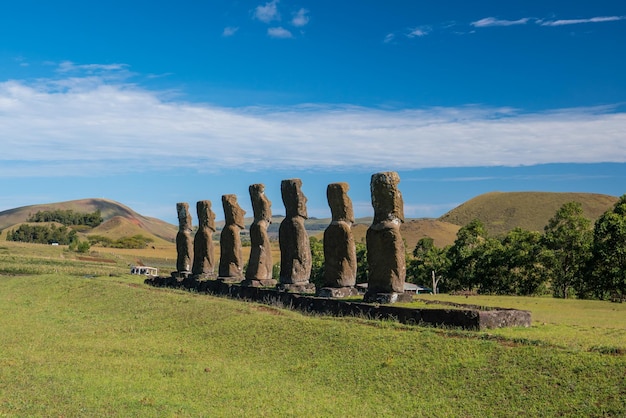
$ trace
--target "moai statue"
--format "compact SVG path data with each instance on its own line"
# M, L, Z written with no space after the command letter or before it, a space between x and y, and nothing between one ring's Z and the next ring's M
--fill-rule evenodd
M272 261L271 246L267 230L271 222L271 202L266 196L264 192L265 188L264 184L254 184L249 186L249 190L254 214L254 220L250 228L251 251L247 269L245 275L246 279L241 285L257 287L274 286L278 283L272 277Z
M186 203L178 203L176 204L179 223L179 230L176 236L177 260L176 268L178 277L186 277L191 273L192 259L192 254L193 242L191 234L192 230L192 223L191 216L189 212L189 205Z
M243 269L244 263L242 255L242 247L240 235L240 231L245 228L244 219L245 212L238 204L236 195L232 194L222 195L222 201L225 218L225 225L220 236L220 259L218 273L218 279L230 282L241 282L243 279Z
M352 202L347 193L350 186L346 183L332 183L327 186L327 197L332 215L332 221L325 231L323 240L325 261L324 270L324 286L317 294L322 297L344 297L359 294L355 287L357 270L356 247L351 227L354 222L354 216Z
M400 225L404 222L403 203L402 196L397 187L400 179L396 172L383 172L372 175L370 187L372 203L374 210L374 220L367 232L366 238L368 265L368 289L363 300L369 302L390 303L412 299L409 294L404 294L404 287L406 275L405 254L405 247L400 231Z
M300 179L290 179L281 181L281 192L286 211L286 217L281 223L279 229L279 243L281 254L280 275L278 289L302 293L311 293L315 291L315 286L309 282L312 265L312 258L309 240L304 224L307 215L306 204L307 200L301 190L302 183Z
M207 200L197 201L196 206L199 226L194 238L194 251L192 275L198 278L209 278L214 277L214 269L215 263L214 254L213 235L216 230L215 221L215 214L211 208L211 201Z

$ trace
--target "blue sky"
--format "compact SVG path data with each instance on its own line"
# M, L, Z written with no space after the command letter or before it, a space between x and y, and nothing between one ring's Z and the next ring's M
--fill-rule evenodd
M370 216L369 181L372 173L391 170L400 172L406 217L436 217L473 196L492 191L577 191L620 195L626 193L626 2L616 1L332 1L321 0L239 1L146 1L20 0L0 5L0 211L26 205L92 197L114 199L142 213L176 223L175 203L211 199L218 217L222 219L221 194L234 193L251 216L248 185L264 182L275 214L285 213L279 193L281 179L302 178L310 216L330 217L325 195L328 182L348 181L357 216Z

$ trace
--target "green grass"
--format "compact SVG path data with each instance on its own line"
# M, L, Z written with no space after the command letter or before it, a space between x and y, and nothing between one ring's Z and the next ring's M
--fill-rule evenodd
M271 307L179 291L150 288L133 276L87 278L58 274L30 276L0 276L0 415L15 416L312 416L378 416L623 416L626 412L626 356L572 350L477 337L481 334L406 326L347 317L343 319L310 316Z
M490 330L489 334L495 335L512 339L521 339L532 340L573 350L610 352L614 351L626 353L626 304L614 303L603 301L566 299L559 299L548 297L481 296L471 296L467 298L463 296L437 295L419 295L419 299L426 300L436 300L475 305L521 309L531 311L532 315L532 325L528 328L507 328Z

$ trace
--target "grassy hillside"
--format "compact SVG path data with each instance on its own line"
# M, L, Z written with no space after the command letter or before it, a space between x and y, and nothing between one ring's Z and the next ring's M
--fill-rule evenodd
M405 221L401 226L401 233L405 241L407 251L411 252L417 243L421 238L428 237L433 238L435 245L441 248L454 243L459 226L449 223L433 219L414 219ZM356 242L366 243L366 233L371 223L369 223L358 223L353 225L352 231Z
M120 203L111 200L103 199L82 199L64 202L45 204L26 206L0 212L0 230L7 228L26 221L32 215L39 211L60 210L72 210L76 212L91 213L99 209L105 221L115 217L121 217L126 219L137 226L144 231L142 235L148 235L148 233L167 241L174 241L178 227L155 218L147 217L141 215ZM119 236L111 238L121 238Z
M153 234L141 225L131 219L120 216L114 216L96 227L86 232L84 235L95 235L104 236L114 240L124 237L129 237L137 235L143 235L144 237L153 239L152 246L170 246L174 245L171 241L167 241Z
M438 220L462 226L476 219L481 220L490 234L495 235L504 234L517 226L528 230L543 232L545 226L563 204L573 201L581 203L585 216L593 221L616 203L617 197L599 194L583 193L514 192L494 192L481 195L466 202L442 216Z
M352 417L537 416L624 416L626 409L624 374L626 363L624 355L606 355L603 350L572 349L542 341L545 332L596 333L597 328L562 325L547 313L541 317L551 328L536 322L519 338L492 334L406 326L360 319L307 316L279 308L184 292L150 288L133 276L83 278L61 274L32 276L0 276L0 347L0 416L288 416L309 417L332 416ZM624 341L624 311L613 330L616 350ZM585 308L586 316L596 312ZM506 305L504 297L496 303Z

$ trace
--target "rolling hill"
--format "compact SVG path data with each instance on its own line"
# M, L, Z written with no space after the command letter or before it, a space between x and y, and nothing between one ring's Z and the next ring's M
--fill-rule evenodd
M460 226L465 225L475 219L482 221L490 235L496 236L506 233L516 227L520 227L527 230L543 232L545 226L563 204L573 201L581 203L585 216L593 221L616 203L619 198L612 196L599 194L583 193L524 192L492 192L475 197L446 213L438 220Z
M617 197L599 194L580 193L512 192L493 192L478 196L464 203L437 219L407 219L401 227L401 232L406 242L407 250L411 252L419 239L427 236L434 239L435 245L442 247L454 243L458 229L474 219L480 219L485 225L491 235L503 234L516 227L542 232L548 221L563 204L572 201L580 202L586 216L593 221L616 203ZM93 212L99 209L105 221L97 227L83 233L101 235L114 239L140 234L155 239L156 244L161 240L174 242L178 227L158 219L141 215L121 203L105 199L82 199L64 202L27 206L0 212L0 230L17 227L38 211L61 209L79 212ZM310 218L305 223L309 235L321 239L330 219ZM354 241L365 243L365 233L373 220L369 218L357 218L353 227ZM273 217L269 232L272 237L277 238L279 225L285 217L278 215ZM252 222L253 218L245 218L246 229ZM219 231L225 223L216 222Z
M25 206L0 212L0 231L25 222L33 214L39 211L60 210L72 210L76 212L89 213L99 210L104 220L102 224L88 233L104 235L114 239L139 234L146 236L152 235L169 242L174 241L177 231L177 227L161 220L141 215L124 205L112 200L92 198L55 203Z

